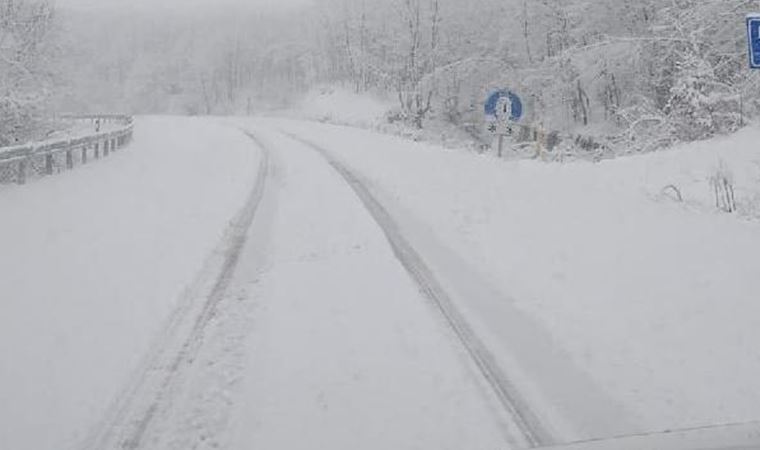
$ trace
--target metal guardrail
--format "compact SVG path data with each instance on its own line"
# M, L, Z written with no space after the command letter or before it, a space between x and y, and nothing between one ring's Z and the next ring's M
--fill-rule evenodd
M124 115L92 115L90 116L62 116L61 119L76 122L89 122L93 128L93 134L77 137L50 140L9 147L0 148L0 184L24 184L31 178L53 174L72 169L77 165L86 164L91 158L96 160L106 156L131 142L134 126L133 117ZM101 131L102 127L113 128Z

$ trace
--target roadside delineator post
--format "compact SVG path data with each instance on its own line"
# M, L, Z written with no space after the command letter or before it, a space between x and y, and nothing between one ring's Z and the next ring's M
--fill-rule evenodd
M18 164L17 180L17 184L22 185L26 183L26 169L27 163L26 159L21 159Z
M537 122L534 124L534 128L536 147L536 159L544 160L546 145L546 132L541 122Z
M53 154L49 153L45 155L45 171L46 175L52 175L53 173L53 169L54 165Z

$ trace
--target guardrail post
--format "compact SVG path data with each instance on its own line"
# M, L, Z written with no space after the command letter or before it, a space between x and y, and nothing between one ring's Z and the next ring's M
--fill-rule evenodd
M29 180L29 174L42 175L52 175L56 172L66 169L71 170L79 163L83 164L106 157L129 144L133 137L133 119L128 116L101 117L94 119L101 124L119 123L122 127L109 133L105 132L99 132L91 136L75 140L62 140L23 147L6 149L2 148L0 152L20 155L6 163L8 174L18 184L26 184ZM58 159L63 159L65 154L65 163Z
M18 165L17 180L17 184L22 185L26 183L26 167L27 163L26 159L23 159L19 161Z
M49 153L45 155L45 172L48 176L53 174L53 154Z

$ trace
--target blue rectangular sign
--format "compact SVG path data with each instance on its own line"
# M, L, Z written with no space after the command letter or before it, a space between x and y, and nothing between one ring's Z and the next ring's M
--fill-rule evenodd
M760 15L752 15L747 18L748 37L749 41L750 63L750 67L754 69L760 69Z

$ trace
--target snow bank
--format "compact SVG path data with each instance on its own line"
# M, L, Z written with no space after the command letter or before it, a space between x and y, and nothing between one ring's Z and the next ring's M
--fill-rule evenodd
M395 106L392 102L380 99L367 94L357 94L349 90L338 87L326 87L310 92L296 110L298 115L303 118L325 122L369 128L385 121L385 115Z
M760 127L748 127L733 135L720 137L709 140L680 145L669 151L663 151L648 155L637 156L601 164L615 173L632 173L635 177L622 177L621 182L630 183L629 188L634 189L638 186L644 187L650 195L662 201L666 197L677 200L680 193L685 206L710 214L716 211L716 198L711 180L721 170L732 184L735 191L738 216L747 219L760 219Z
M37 450L70 448L102 418L107 407L127 381L184 289L193 279L251 189L258 159L244 134L203 120L159 118L138 119L134 142L110 157L55 177L48 177L28 185L0 189L0 370L0 448Z
M430 117L425 123L425 127L420 129L401 120L390 122L388 116L400 112L397 101L380 98L368 93L359 94L341 87L324 87L324 88L310 92L303 101L292 110L281 113L277 116L316 121L336 125L342 125L377 131L415 141L431 142L450 148L465 148L481 150L481 144L463 129L437 117Z
M760 418L760 360L757 356L757 343L760 339L760 263L760 223L715 211L708 177L721 158L733 169L738 198L749 203L750 193L758 192L757 167L760 157L755 148L760 139L760 128L748 129L734 136L686 146L672 151L596 163L579 162L563 165L549 165L531 161L502 162L495 159L343 127L280 121L276 125L312 139L333 151L427 226L429 233L447 245L552 336L559 352L564 352L604 390L613 402L621 404L635 420L630 432L748 421ZM579 401L563 412L571 418L591 414L596 405L583 401L583 394L567 395ZM682 204L661 193L668 184L678 185L686 201ZM555 373L553 389L574 390L562 373ZM466 306L477 312L478 298L472 297ZM504 352L510 353L510 342L502 342ZM536 355L539 360L557 355Z

